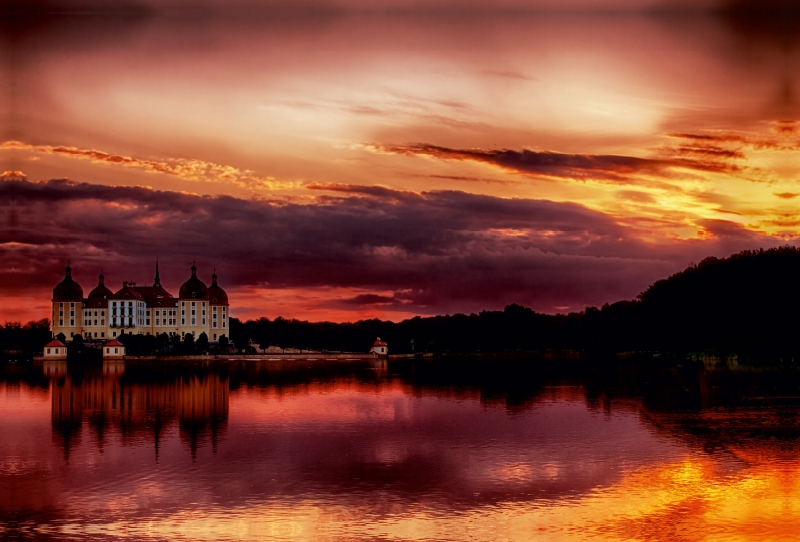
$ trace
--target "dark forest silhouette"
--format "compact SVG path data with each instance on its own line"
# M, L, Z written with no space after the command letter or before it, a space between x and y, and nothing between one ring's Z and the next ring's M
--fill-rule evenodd
M396 323L375 319L347 323L311 322L282 318L241 321L231 317L231 340L240 351L265 348L272 345L287 348L357 352L366 351L377 336L388 342L392 353L429 352L495 352L521 350L566 349L597 353L634 350L683 351L725 348L795 349L800 308L800 250L789 246L765 250L744 251L726 258L709 257L666 279L657 281L635 299L568 314L546 315L512 303L501 311L412 318ZM11 323L0 329L0 344L3 350L39 351L49 337L43 320L22 326ZM205 341L198 345L181 345L172 349L187 353L206 349ZM158 338L129 337L131 343L158 343ZM166 342L157 350L165 352Z
M261 347L272 346L353 351L364 350L377 335L389 343L391 353L410 352L413 339L415 351L446 351L455 352L563 349L602 352L628 350L688 350L722 348L794 348L800 319L800 249L791 246L766 250L744 251L723 259L710 257L652 285L634 300L622 301L599 308L590 307L579 313L546 315L512 303L502 311L483 311L478 314L417 317L397 323L369 320L352 323L316 323L278 318L241 322L232 318L231 327L232 340L240 347L251 339Z

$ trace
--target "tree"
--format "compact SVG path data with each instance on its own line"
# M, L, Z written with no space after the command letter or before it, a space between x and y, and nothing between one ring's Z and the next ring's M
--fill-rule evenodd
M227 351L227 350L229 346L229 341L226 335L225 336L224 334L220 336L219 341L219 345L222 350L223 351Z
M66 337L64 333L62 332L58 333L55 338L59 341L63 343L66 343Z
M199 352L204 353L208 352L209 346L208 335L204 332L199 335L195 345L196 348Z
M84 340L82 335L78 334L77 334L73 336L71 344L72 348L76 351L82 351L84 347Z
M195 348L195 343L194 336L190 333L185 333L183 341L183 345L184 353L189 354L193 353Z
M169 350L170 344L170 336L166 333L162 333L157 336L157 347L160 352L165 352Z

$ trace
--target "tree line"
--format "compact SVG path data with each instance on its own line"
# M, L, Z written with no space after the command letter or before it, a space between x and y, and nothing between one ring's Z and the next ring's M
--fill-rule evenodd
M733 348L751 348L796 349L800 327L800 249L789 246L743 251L726 258L709 257L653 284L635 298L567 314L547 315L513 303L501 311L412 318L396 323L374 319L349 323L309 322L291 319L231 320L231 337L239 348L250 340L262 348L272 346L365 352L377 336L389 343L390 352L403 353L415 352L456 352L570 349L601 353L635 350L680 351Z

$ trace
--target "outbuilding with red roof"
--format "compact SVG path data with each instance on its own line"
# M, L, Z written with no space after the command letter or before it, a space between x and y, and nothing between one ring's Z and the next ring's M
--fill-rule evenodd
M66 345L57 339L53 339L44 346L43 353L44 358L50 360L58 360L67 358L67 349Z

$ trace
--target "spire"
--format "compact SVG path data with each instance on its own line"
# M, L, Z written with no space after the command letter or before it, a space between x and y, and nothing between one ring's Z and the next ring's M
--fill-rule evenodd
M212 275L212 285L216 286L217 284L217 277L216 270L214 267L214 271Z
M102 268L101 268L99 276L99 285L104 285L104 276Z
M158 257L156 260L156 267L155 278L154 287L159 287L161 286L160 282L159 269Z
M67 265L65 269L65 278L71 278L71 271L70 262L68 259L67 264Z
M192 273L192 277L196 277L197 268L196 267L195 262L196 264L195 260L193 260L193 264L191 268Z

